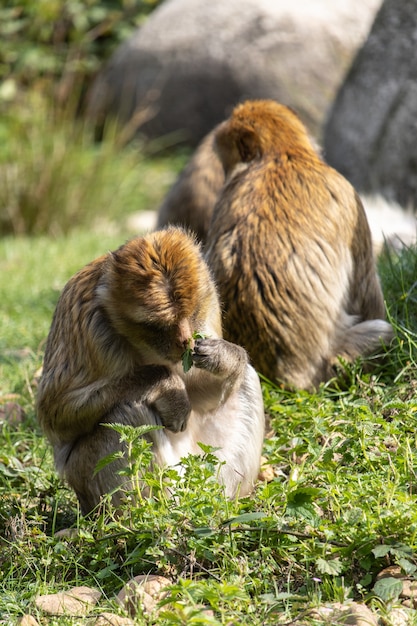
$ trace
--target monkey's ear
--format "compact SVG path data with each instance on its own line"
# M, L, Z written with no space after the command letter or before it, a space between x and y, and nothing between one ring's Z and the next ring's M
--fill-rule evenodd
M241 129L237 129L236 134L236 146L239 152L242 162L246 163L251 161L261 154L259 139L257 135L252 128L242 127Z
M215 140L214 145L227 174L239 161L245 163L249 162L258 156L261 152L258 138L254 130L244 125L226 121L220 125L215 135Z

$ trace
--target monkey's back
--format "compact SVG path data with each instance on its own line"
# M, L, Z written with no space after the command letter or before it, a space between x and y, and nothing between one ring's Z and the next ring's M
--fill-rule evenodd
M222 165L214 150L213 145L216 128L202 140L191 159L169 191L158 211L157 228L162 228L168 225L178 225L188 228L196 234L199 241L205 242L213 207L216 201L218 192L224 182L224 174Z
M101 378L111 374L111 369L118 369L121 376L130 365L123 339L112 337L104 322L105 314L97 301L97 287L101 279L107 256L103 255L83 268L70 278L62 291L56 307L46 343L43 364L43 369L37 393L37 411L38 419L47 436L55 440L53 433L70 418L63 417L70 395L79 393L80 404L101 385Z
M362 318L383 316L383 303L378 282L365 288L371 290L374 303L370 308L366 303L369 295L354 284L373 262L370 234L361 204L350 184L315 155L300 154L292 158L288 154L246 164L226 183L216 205L209 232L207 258L216 278L224 308L224 333L226 338L246 348L256 369L270 379L278 379L300 387L315 385L327 377L328 359L334 352L341 335L356 317ZM359 229L364 231L364 245L358 248L354 242ZM365 270L356 269L355 253L361 255Z

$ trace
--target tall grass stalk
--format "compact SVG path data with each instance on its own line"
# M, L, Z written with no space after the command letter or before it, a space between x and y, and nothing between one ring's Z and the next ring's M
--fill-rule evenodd
M89 226L111 219L115 221L134 211L156 208L164 192L174 177L172 162L165 158L145 159L143 146L138 140L125 144L124 131L109 123L105 129L103 138L99 143L94 140L94 130L87 121L77 118L71 105L61 108L36 92L32 92L12 108L4 110L0 123L0 234L12 233L16 235L45 233L54 236L62 234L77 226Z

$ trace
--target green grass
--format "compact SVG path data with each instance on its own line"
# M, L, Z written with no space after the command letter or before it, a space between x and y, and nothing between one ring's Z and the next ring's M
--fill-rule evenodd
M26 411L22 424L1 423L0 470L0 619L12 624L24 613L37 614L34 597L80 585L92 585L103 592L99 610L115 610L114 595L134 574L153 572L164 574L176 581L157 621L161 624L235 624L268 625L292 619L309 608L331 601L360 600L386 611L399 600L374 587L376 574L389 564L399 564L408 575L415 577L417 537L416 386L416 343L417 321L415 311L417 250L407 249L398 257L381 260L384 289L398 337L385 366L372 376L352 366L343 386L324 386L315 394L285 391L264 383L264 400L272 428L265 442L265 454L276 471L272 482L259 484L251 498L227 502L215 480L216 466L209 450L202 461L190 457L184 478L172 470L144 475L153 496L127 508L119 519L110 515L93 521L80 518L75 497L56 477L51 452L41 434L34 413L36 373L41 364L43 346L58 295L69 276L88 261L125 240L123 235L78 230L62 237L4 238L0 244L0 399L14 398ZM128 431L131 441L131 467L146 464L150 451ZM172 481L178 496L169 500L161 487L162 479ZM54 536L56 531L68 527L78 528L77 539ZM52 618L47 623L59 625L87 623L74 618ZM200 606L212 607L215 617L208 617ZM152 623L146 616L137 623Z
M416 476L415 448L417 332L417 250L407 249L397 257L384 256L380 265L391 320L397 332L385 366L371 376L362 372L359 366L348 367L342 385L323 386L316 394L286 392L265 382L262 387L272 430L265 441L265 453L276 474L272 482L259 484L252 497L228 502L217 483L215 459L207 449L204 460L189 458L183 478L172 469L144 475L153 497L142 500L136 488L130 505L119 518L104 515L93 521L80 518L75 497L56 476L50 448L42 436L34 412L37 378L43 355L44 344L59 293L70 276L92 259L122 243L129 235L125 225L129 213L156 207L185 158L161 156L146 157L140 143L125 145L113 128L107 128L101 145L95 143L88 126L69 115L32 100L9 111L0 124L0 232L16 234L0 239L0 405L22 407L22 423L0 422L0 622L13 623L24 613L37 614L34 597L80 585L92 585L103 592L100 610L115 610L114 595L136 573L160 572L175 581L157 622L163 624L276 624L278 619L289 621L307 609L329 601L360 599L376 606L398 600L374 586L376 573L390 563L400 564L404 572L414 577L417 519L415 508ZM133 431L124 433L131 441L130 470L146 465L150 452ZM80 624L79 618L50 618L48 624ZM76 528L76 540L57 536L56 530ZM171 481L176 499L168 499L160 484ZM208 617L201 606L212 607L215 617ZM145 616L138 623L152 623Z
M48 234L55 237L69 232L78 226L103 229L103 224L125 220L128 215L144 208L156 208L185 159L185 153L168 156L162 154L163 141L146 146L148 158L144 158L145 148L138 139L132 141L133 129L119 128L109 122L103 132L103 140L99 143L94 140L94 131L86 121L75 117L72 102L63 111L36 92L28 93L23 101L8 107L0 106L0 235Z
M8 74L19 59L5 40L5 80L0 99L0 375L0 624L14 625L27 612L49 626L71 626L94 623L86 619L42 616L35 606L35 597L81 585L95 586L103 594L94 614L106 610L121 613L114 596L133 575L159 572L174 581L157 620L139 615L137 624L196 624L268 626L290 623L299 616L308 624L308 609L330 602L362 601L389 621L390 608L399 604L398 585L376 583L376 574L388 565L399 565L404 575L417 579L417 434L417 249L406 249L397 256L384 255L379 264L390 319L397 334L385 363L370 376L357 365L346 368L344 379L324 386L315 393L289 392L263 382L265 406L271 424L263 451L274 470L273 481L258 484L251 497L228 502L216 480L216 460L208 449L202 458L187 458L184 476L171 469L143 473L151 495L144 500L134 487L130 505L116 518L110 509L94 520L81 518L75 496L55 475L51 450L40 431L34 409L38 371L42 363L44 344L58 296L67 279L87 262L122 243L130 235L125 226L129 214L156 207L185 160L183 154L163 156L164 142L145 147L139 140L131 141L136 128L117 129L106 125L101 143L95 141L93 129L76 115L78 82L73 76L73 100L61 108L46 95L44 56L32 57L33 69L22 66L18 77ZM37 19L26 22L26 13L14 12L7 24L23 26L20 53L39 43L53 63L65 61L37 38L39 29L48 43L58 20L39 3L27 9ZM133 429L121 429L129 444L129 471L148 466L149 448ZM69 22L66 27L89 33L88 17L104 24L108 11L98 16L73 3L73 17L83 14L83 22ZM20 423L2 419L1 410L14 404L24 412ZM94 39L85 52L90 63L97 60ZM171 482L176 498L168 498L161 485ZM112 36L117 39L128 24L116 23ZM73 538L55 533L63 529L75 529ZM415 612L407 623L417 626ZM213 609L212 617L202 607Z

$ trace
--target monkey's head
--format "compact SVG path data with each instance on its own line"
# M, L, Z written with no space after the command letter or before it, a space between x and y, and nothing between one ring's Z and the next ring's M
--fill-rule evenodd
M179 228L171 228L133 239L108 256L103 280L99 292L102 303L114 327L141 355L146 362L158 363L178 361L195 331L202 332L215 294L214 284L194 237Z
M235 107L229 119L220 125L215 135L215 146L227 176L238 164L262 159L267 154L282 155L306 150L310 153L314 150L305 127L296 114L289 108L272 100L249 100Z

